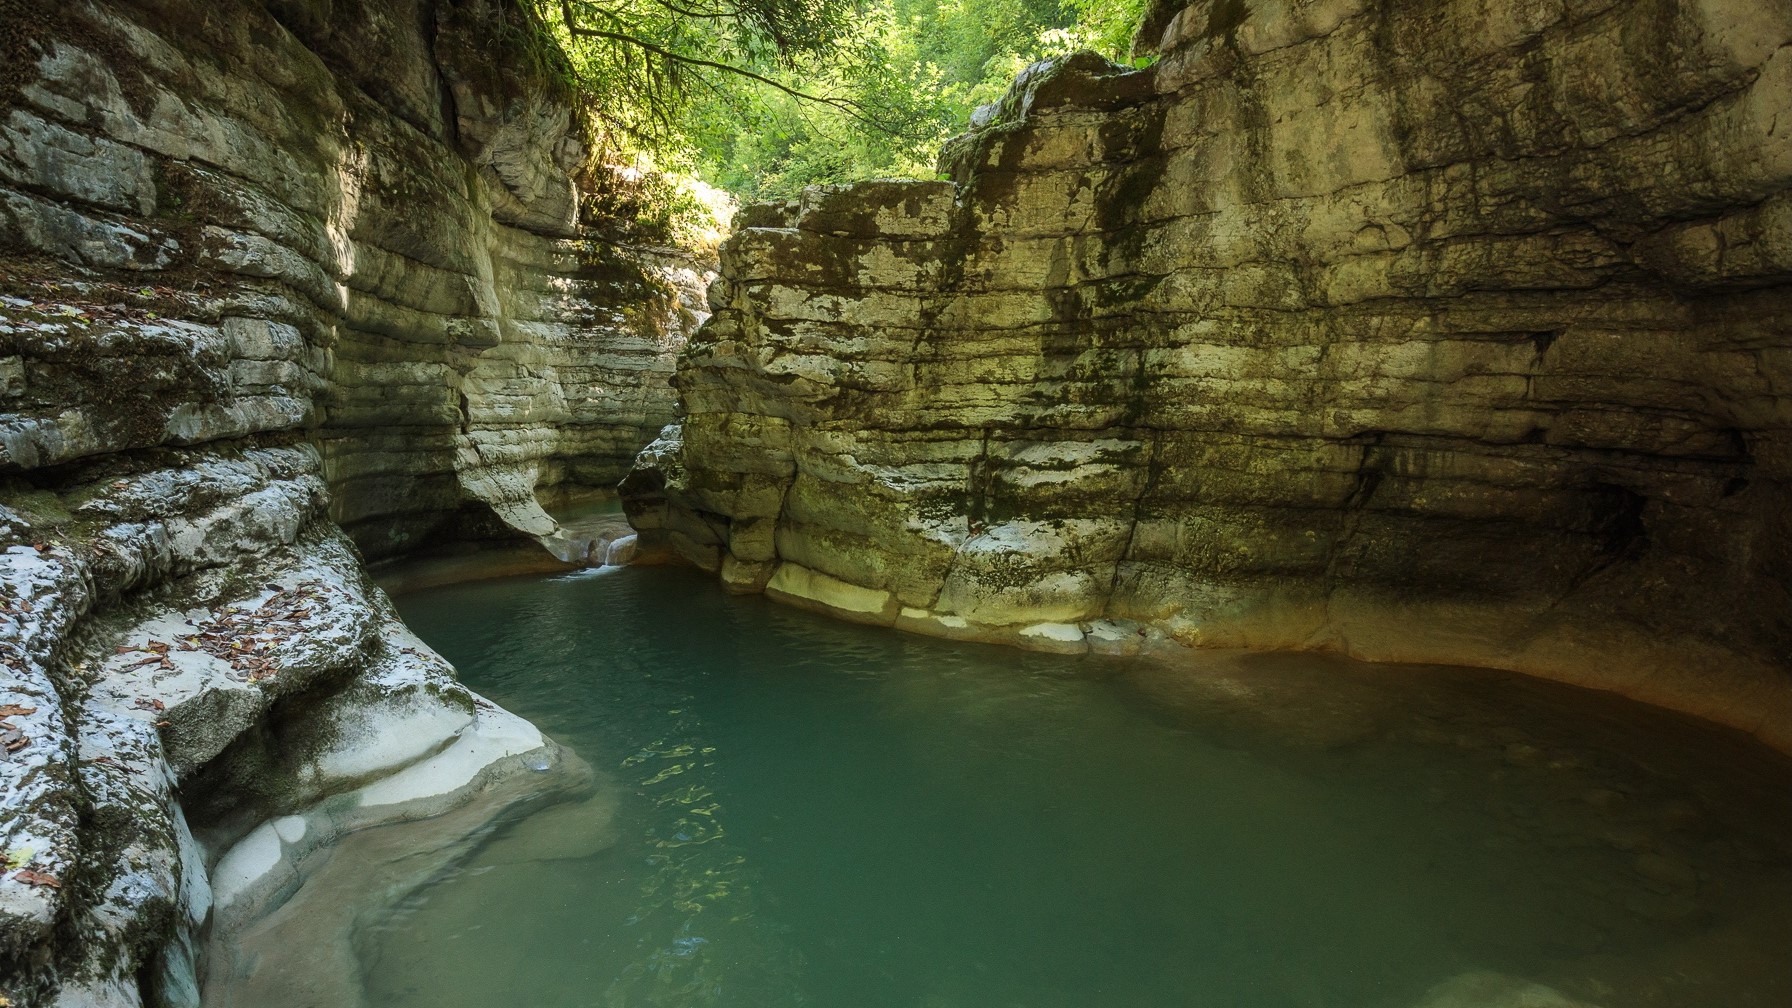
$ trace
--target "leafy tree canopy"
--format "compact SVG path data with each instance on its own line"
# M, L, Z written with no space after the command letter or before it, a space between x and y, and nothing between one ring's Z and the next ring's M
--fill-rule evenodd
M573 75L613 162L651 160L657 168L694 175L747 201L786 197L808 184L893 176L931 177L938 146L964 127L974 106L998 99L1021 68L1039 59L1085 48L1123 59L1147 0L534 0L570 58ZM694 208L666 207L672 217Z

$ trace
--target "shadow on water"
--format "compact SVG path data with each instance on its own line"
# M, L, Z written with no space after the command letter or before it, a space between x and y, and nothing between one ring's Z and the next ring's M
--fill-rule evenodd
M689 571L630 569L449 587L399 599L405 618L477 688L540 726L610 778L594 797L522 816L360 936L372 1005L823 1006L1210 1006L1288 1008L1470 1004L1427 992L1461 974L1485 970L1540 982L1590 1004L1656 1007L1792 1005L1792 769L1748 741L1639 706L1543 682L1471 670L1364 665L1317 655L1181 655L1174 661L1101 662L955 644L828 621L752 599L731 599Z

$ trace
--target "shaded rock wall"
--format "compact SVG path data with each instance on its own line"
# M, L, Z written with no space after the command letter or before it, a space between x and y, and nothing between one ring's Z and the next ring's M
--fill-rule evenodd
M811 190L797 203L745 211L725 251L713 318L686 349L676 380L689 417L646 452L624 490L637 527L734 586L874 623L1072 651L1127 652L1162 636L1190 645L1331 649L1370 659L1495 665L1608 688L1733 724L1792 748L1792 600L1788 596L1792 397L1792 9L1744 0L1597 0L1591 3L1220 0L1159 8L1160 62L1136 73L1088 56L1034 69L942 157L952 181Z
M691 314L683 290L701 282L673 255L618 248L582 234L572 174L585 158L566 95L521 8L506 2L196 4L162 0L129 4L28 5L0 134L0 240L14 309L75 305L61 350L35 338L0 347L12 375L0 423L0 466L36 469L108 451L302 429L321 450L335 518L372 559L474 532L553 533L532 489L563 484L609 487L676 407L664 381Z
M563 545L536 492L612 485L646 438L673 417L670 355L696 317L683 303L700 280L676 254L617 248L583 229L573 174L585 158L562 83L523 6L510 0L148 0L119 3L0 0L0 746L0 999L19 1005L196 1005L196 948L208 921L239 926L284 897L304 874L303 857L341 831L470 802L491 811L518 796L491 790L523 769L552 769L560 754L528 724L472 695L399 621L361 562L465 536L499 535Z

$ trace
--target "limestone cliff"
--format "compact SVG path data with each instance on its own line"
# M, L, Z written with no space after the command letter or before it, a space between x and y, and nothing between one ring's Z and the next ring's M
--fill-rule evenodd
M1161 6L1150 20L1157 63L1135 72L1086 55L1034 68L943 155L945 180L810 190L798 202L743 212L711 296L716 314L686 348L676 380L688 417L645 453L624 491L637 527L739 589L909 630L1077 651L1126 652L1163 636L1188 645L1331 649L1369 659L1493 665L1603 687L1726 722L1792 750L1792 506L1792 7L1753 0L1445 0L1218 0Z
M0 236L11 311L71 305L60 342L13 337L0 351L9 380L0 427L0 466L34 470L106 452L303 430L320 451L334 519L375 559L441 539L506 530L553 535L533 491L563 485L612 487L641 445L675 414L665 379L692 315L681 292L701 282L677 255L617 247L583 233L573 175L585 161L566 86L545 64L535 20L512 2L353 2L57 4L15 2L0 158Z
M537 492L614 483L642 443L674 415L670 356L696 318L681 294L700 282L679 254L626 248L600 239L582 223L575 175L586 158L565 85L529 9L513 0L0 0L0 746L0 994L9 1004L196 1005L195 945L210 920L221 937L292 890L310 852L339 832L474 800L502 805L506 779L563 762L533 727L464 690L445 663L405 630L361 562L454 538L503 535L570 550Z

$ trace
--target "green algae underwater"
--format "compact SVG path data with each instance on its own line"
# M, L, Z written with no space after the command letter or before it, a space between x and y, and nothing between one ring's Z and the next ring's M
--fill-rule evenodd
M1076 659L947 642L841 623L724 593L692 571L614 567L597 572L463 584L400 596L402 615L480 691L534 722L597 768L600 787L580 800L516 814L478 848L355 936L369 1004L381 1008L484 1006L886 1006L906 1008L1128 1006L1283 1008L1480 1005L1768 1008L1792 1002L1792 768L1751 741L1615 698L1494 672L1367 665L1319 655L1194 655L1167 662Z

